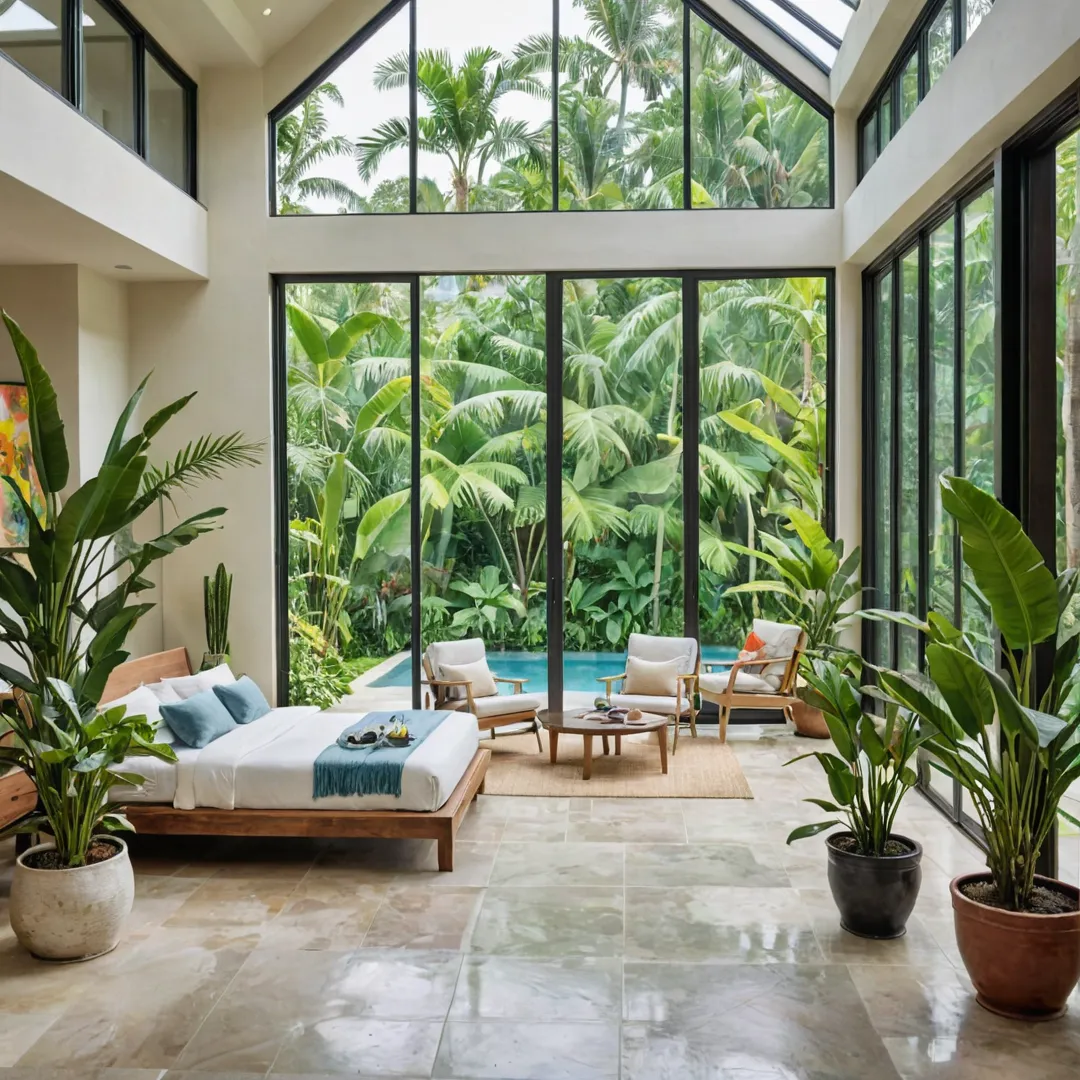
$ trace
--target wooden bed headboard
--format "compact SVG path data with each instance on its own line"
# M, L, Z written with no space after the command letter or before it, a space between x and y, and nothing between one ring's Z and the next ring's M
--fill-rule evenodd
M107 703L124 696L143 684L155 683L163 679L191 675L192 671L186 649L182 647L153 654L119 665L111 674L102 693L101 701Z

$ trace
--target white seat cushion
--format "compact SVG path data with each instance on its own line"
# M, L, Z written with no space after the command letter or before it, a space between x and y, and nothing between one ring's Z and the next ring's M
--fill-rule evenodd
M796 647L802 631L798 626L778 623L756 618L753 622L753 631L765 644L764 657L789 657ZM784 661L766 666L757 672L774 690L779 689L788 663Z
M478 718L486 718L529 711L535 711L541 707L541 702L538 697L526 694L510 694L479 698L474 698L474 707L472 711ZM462 703L462 708L467 708L467 703Z
M674 696L669 697L653 695L621 694L611 694L611 706L630 709L637 708L643 711L660 715L667 715L674 714L676 710L676 700ZM684 713L689 710L690 704L685 694L681 700L681 708Z
M755 693L774 693L777 688L764 677L741 670L736 673L735 688L736 692ZM725 671L712 674L704 674L700 676L699 685L701 692L718 695L724 693L728 686L731 675L731 671Z

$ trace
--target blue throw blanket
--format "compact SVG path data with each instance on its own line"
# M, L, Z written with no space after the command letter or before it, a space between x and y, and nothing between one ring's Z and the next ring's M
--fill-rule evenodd
M321 753L314 763L313 798L322 798L335 795L346 797L371 794L401 796L402 775L406 759L446 718L452 715L451 711L401 710L393 712L375 712L367 714L361 721L345 729L336 742ZM390 730L392 717L395 725L402 717L414 741L407 746L396 747L381 743L358 745L348 743L348 735L383 726Z

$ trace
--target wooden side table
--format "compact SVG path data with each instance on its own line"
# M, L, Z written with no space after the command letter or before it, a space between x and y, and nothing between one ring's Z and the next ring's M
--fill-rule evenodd
M614 737L616 756L621 755L622 736L642 732L659 732L659 755L662 774L668 774L667 726L669 722L668 718L657 714L645 714L646 723L632 724L612 724L584 718L585 714L594 710L571 710L559 712L544 710L539 713L539 721L549 733L549 758L552 765L557 763L558 744L560 735L577 734L582 736L584 745L582 779L589 780L592 774L594 739L598 736L602 741L603 753L607 756L610 752L609 738Z

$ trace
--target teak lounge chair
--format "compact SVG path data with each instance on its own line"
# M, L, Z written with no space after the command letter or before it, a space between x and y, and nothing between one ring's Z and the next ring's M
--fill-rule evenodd
M692 736L697 737L696 721L695 690L700 668L700 653L698 642L692 638L676 638L633 633L629 637L627 648L627 670L615 676L602 676L597 679L606 684L606 698L610 705L629 709L638 708L645 712L662 715L671 715L676 718L672 752L677 748L679 729L683 716L687 717ZM632 677L639 673L630 671L633 659L643 661L647 664L668 664L680 660L679 669L671 673L670 693L638 692ZM623 683L622 692L614 692L614 683Z
M799 662L806 645L806 634L797 626L754 620L753 630L766 644L768 651L763 659L704 662L706 673L700 676L698 683L702 699L718 704L720 712L720 741L726 742L727 726L733 708L744 708L782 711L786 719L794 723L790 709L798 700L795 691ZM726 667L728 671L712 674L713 667Z
M531 723L531 729L536 735L539 748L543 749L537 712L541 705L540 698L523 692L524 678L506 678L490 674L494 684L503 683L515 686L512 694L477 694L474 689L475 679L447 678L447 670L487 661L485 645L481 638L468 638L456 641L432 643L427 647L423 659L429 705L433 693L435 709L464 709L476 715L480 731L490 730L513 724Z

